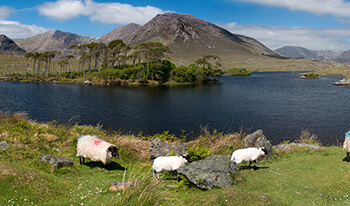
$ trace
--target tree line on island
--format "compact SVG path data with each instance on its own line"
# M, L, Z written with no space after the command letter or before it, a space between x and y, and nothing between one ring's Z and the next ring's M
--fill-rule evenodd
M120 82L124 81L144 83L149 83L153 82L160 83L188 83L195 84L216 81L223 75L223 71L220 69L221 65L221 60L219 56L215 55L204 55L193 63L187 66L180 66L176 67L174 63L166 59L166 55L172 52L170 48L158 42L150 42L137 44L133 47L119 39L111 41L108 45L94 42L89 44L75 45L70 46L70 50L68 55L64 55L56 51L28 53L25 56L27 63L29 69L25 75L13 75L12 80L16 81L25 80L43 80L63 78L72 80L76 79L101 80L105 82Z

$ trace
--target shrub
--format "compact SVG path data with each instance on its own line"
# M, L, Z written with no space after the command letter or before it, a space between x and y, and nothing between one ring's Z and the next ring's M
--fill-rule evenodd
M249 76L253 73L252 72L247 70L248 69L242 68L231 68L233 69L229 69L226 74L226 75L231 76Z

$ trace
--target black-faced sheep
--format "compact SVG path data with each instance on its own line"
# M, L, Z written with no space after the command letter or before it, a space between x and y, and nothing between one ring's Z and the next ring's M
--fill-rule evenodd
M162 171L174 171L175 179L177 178L179 181L179 175L177 174L177 170L183 166L184 166L186 162L193 162L188 154L183 154L179 156L164 156L158 157L154 160L152 168L153 168L153 174L156 174L158 181L160 179L158 173Z
M118 151L116 146L103 140L99 139L95 136L85 135L86 136L82 136L78 139L77 148L77 155L75 156L79 156L80 164L85 164L85 158L89 158L91 161L90 169L91 168L92 170L93 162L101 161L104 165L111 163L113 157L118 158L119 158L119 156ZM82 157L83 161L82 163L81 159Z
M268 153L265 147L256 147L258 148L253 147L249 147L249 148L240 149L236 150L232 153L231 161L232 161L237 164L241 163L243 161L249 161L249 168L252 162L255 162L255 168L257 165L257 160L260 156L265 155L269 154Z

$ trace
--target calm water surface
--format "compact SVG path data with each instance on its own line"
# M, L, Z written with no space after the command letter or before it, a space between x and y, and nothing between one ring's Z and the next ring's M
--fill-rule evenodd
M211 130L230 132L239 131L241 126L245 129L252 131L261 128L274 145L284 140L295 140L300 134L303 128L318 136L322 143L328 145L343 141L344 133L350 129L350 87L343 87L333 86L332 83L341 80L341 76L330 76L315 80L298 79L298 73L282 72L257 72L249 77L223 77L220 84L200 86L170 87L165 86L155 87L142 86L138 87L96 87L80 85L43 84L29 83L18 83L0 82L0 110L15 112L27 112L30 118L40 122L56 120L61 123L65 123L71 119L80 124L102 125L107 129L137 132L141 131L145 134L150 135L167 131L180 136L185 129L185 134L192 133L188 136L195 136L201 128L206 126Z

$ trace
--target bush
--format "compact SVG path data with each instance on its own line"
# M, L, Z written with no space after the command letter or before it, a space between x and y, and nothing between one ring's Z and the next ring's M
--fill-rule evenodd
M242 68L231 68L233 69L229 69L226 74L226 75L231 76L249 76L253 73L252 72L247 70L248 69Z

